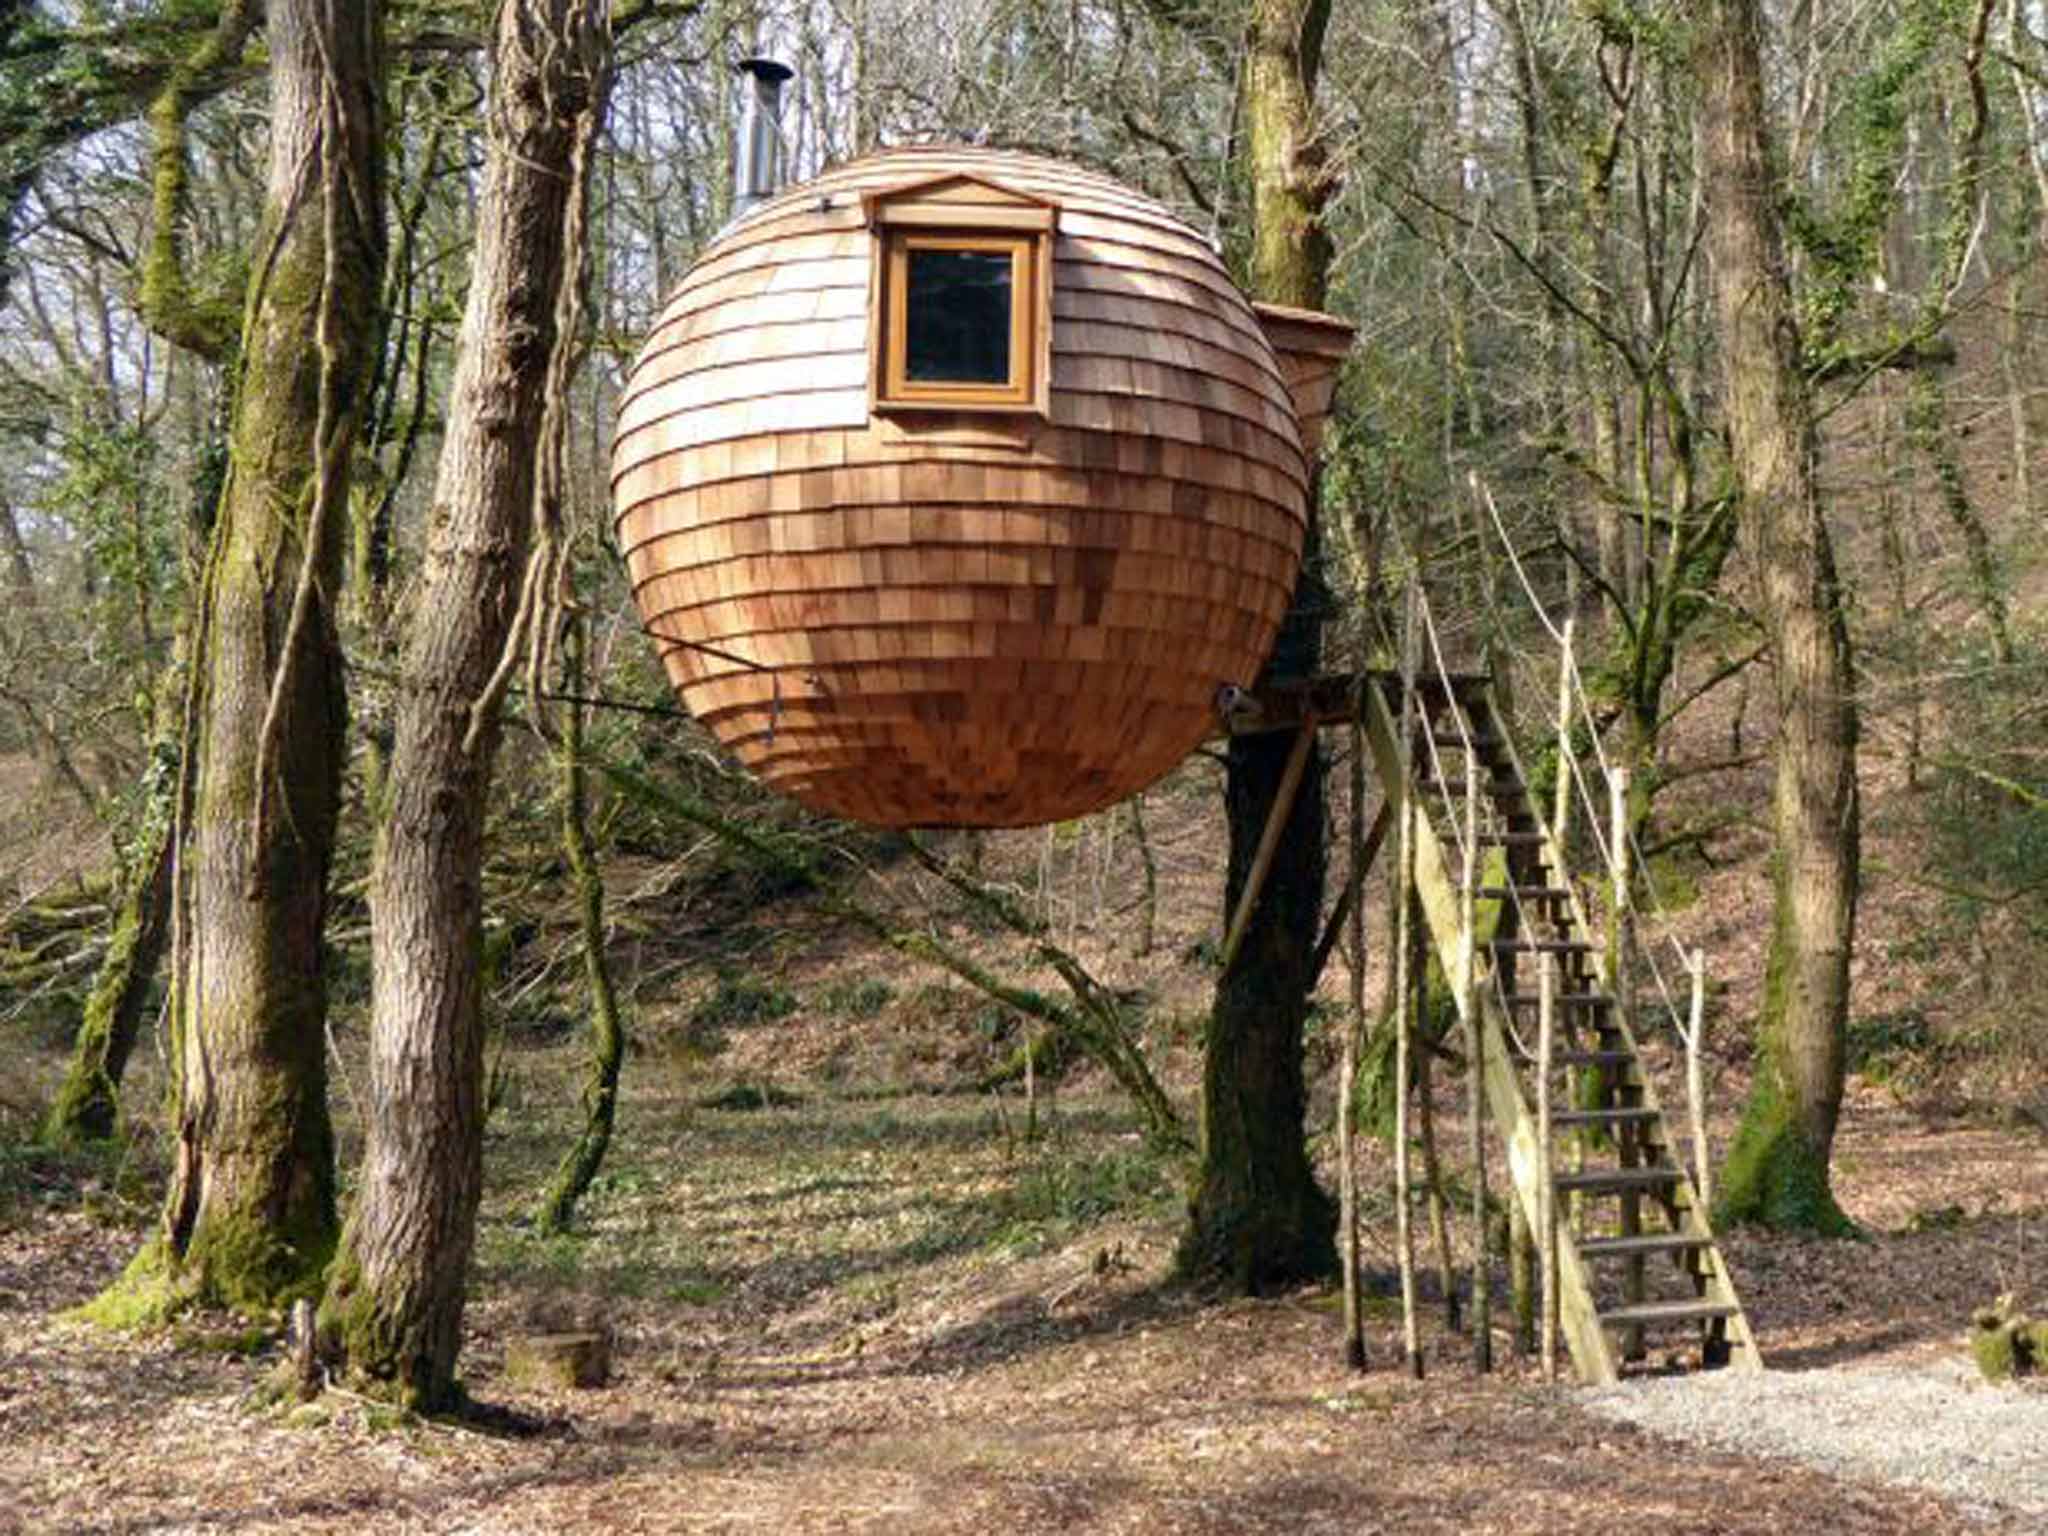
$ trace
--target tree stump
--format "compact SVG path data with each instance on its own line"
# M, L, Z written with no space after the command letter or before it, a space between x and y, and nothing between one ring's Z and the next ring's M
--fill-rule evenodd
M1973 1314L1970 1343L1973 1356L1982 1375L1991 1382L2001 1382L2048 1372L2048 1319L2031 1318L2019 1309L2010 1291Z
M529 1386L561 1389L602 1387L608 1381L610 1364L610 1337L604 1331L577 1331L526 1335L507 1344L505 1372L508 1379Z

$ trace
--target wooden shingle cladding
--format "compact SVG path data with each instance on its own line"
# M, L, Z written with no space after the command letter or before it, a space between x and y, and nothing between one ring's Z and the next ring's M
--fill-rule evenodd
M1323 428L1329 414L1341 366L1352 345L1356 329L1350 322L1328 314L1266 303L1256 303L1252 306L1275 352L1288 383L1305 448L1313 457L1320 445Z
M613 467L618 529L642 615L688 708L763 780L817 808L878 825L1023 825L1076 816L1119 800L1172 768L1208 731L1219 686L1250 683L1263 662L1299 569L1309 475L1289 379L1253 311L1205 244L1158 205L1096 172L1018 153L952 148L890 151L850 164L762 205L711 247L670 298L635 367L620 406ZM992 228L1043 239L1048 256L1032 341L1045 355L1027 411L892 409L877 401L879 254L894 229L943 230L949 201Z

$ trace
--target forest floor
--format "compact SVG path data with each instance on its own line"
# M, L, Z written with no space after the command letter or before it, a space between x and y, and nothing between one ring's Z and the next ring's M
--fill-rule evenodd
M118 1273L153 1218L163 1173L157 1053L145 1046L126 1088L134 1135L116 1163L40 1152L28 1136L63 1058L65 1010L10 1018L0 1052L0 1533L190 1531L482 1532L695 1531L1533 1532L1651 1522L1666 1532L2048 1530L2025 1477L1971 1481L1972 1456L2030 1448L2048 1491L2048 1391L1974 1384L1958 1372L1970 1312L2004 1289L2048 1310L2048 1112L2031 1059L1964 1049L1988 1015L2032 1028L2040 996L2005 997L1963 944L1935 941L1925 897L1894 880L1865 898L1852 1084L1835 1161L1838 1194L1865 1239L1833 1242L1729 1233L1728 1256L1777 1386L1721 1415L1740 1384L1725 1373L1685 1379L1665 1437L1628 1422L1600 1395L1549 1385L1497 1335L1495 1375L1475 1377L1469 1344L1425 1306L1425 1381L1399 1372L1389 1172L1375 1143L1362 1174L1370 1372L1342 1368L1337 1301L1325 1290L1219 1303L1169 1286L1181 1173L1146 1150L1125 1105L1086 1071L1062 1086L1031 1136L1019 1095L959 1091L1017 1047L1016 1020L959 984L914 973L745 870L706 865L702 846L611 867L616 947L636 1031L616 1143L571 1235L542 1238L530 1220L536 1193L573 1136L580 1073L573 927L558 914L514 940L493 992L503 1038L463 1370L476 1415L419 1421L337 1390L298 1408L263 1405L279 1342L265 1320L203 1317L146 1337L105 1337L65 1317ZM1159 878L1157 944L1138 953L1131 840L1114 819L990 840L989 868L1037 901L1057 937L1130 998L1150 1055L1184 1112L1192 1113L1220 905L1213 766L1199 762L1146 802ZM1681 869L1677 933L1715 956L1710 1031L1715 1145L1725 1149L1743 1093L1762 915L1760 836L1732 826L1713 865ZM360 908L343 913L335 967L336 1105L345 1178L360 1157L363 979ZM539 1389L508 1374L507 1349L523 1335L566 1328L606 1329L615 1344L610 1384L584 1391ZM905 913L1013 976L1020 953L887 869ZM1342 968L1333 964L1308 1036L1311 1128L1331 1124ZM1892 1458L1869 1402L1893 1381L1947 1395ZM1440 1082L1436 1102L1450 1179L1463 1181L1459 1095ZM1625 1413L1674 1387L1664 1378L1623 1387ZM1945 1493L1919 1485L1938 1450ZM1879 821L1880 851L1908 864Z
M2048 1511L1814 1470L1792 1454L1731 1453L1663 1439L1596 1412L1584 1392L1547 1386L1498 1339L1504 1368L1483 1380L1429 1307L1424 1382L1398 1371L1398 1309L1379 1284L1369 1302L1369 1373L1342 1368L1336 1305L1324 1291L1216 1304L1167 1287L1176 1203L1165 1169L1142 1150L1120 1105L1090 1094L1063 1094L1035 1142L976 1097L847 1098L792 1083L802 1100L760 1109L706 1107L701 1074L645 1071L628 1100L621 1142L575 1236L540 1239L509 1198L486 1210L464 1368L482 1412L467 1421L418 1421L339 1392L297 1409L257 1405L277 1344L236 1318L201 1319L146 1338L109 1338L65 1320L132 1252L146 1209L121 1195L134 1172L48 1162L14 1170L34 1199L0 1231L0 1531L1048 1531L1547 1531L1651 1520L1668 1532L2032 1530ZM1947 1371L1962 1351L1962 1325L1996 1278L2041 1277L2048 1162L2039 1139L1963 1124L1931 1125L1867 1095L1850 1113L1841 1151L1842 1193L1869 1239L1820 1243L1737 1235L1730 1254L1772 1367L1814 1382L1844 1370ZM616 1340L611 1384L586 1391L536 1389L507 1378L506 1343L525 1331L600 1326ZM567 1116L517 1101L492 1122L494 1187L525 1194L563 1143ZM2048 1394L1977 1386L2039 1457ZM559 1046L522 1061L515 1098L569 1057ZM1383 1278L1392 1257L1374 1221L1366 1261Z

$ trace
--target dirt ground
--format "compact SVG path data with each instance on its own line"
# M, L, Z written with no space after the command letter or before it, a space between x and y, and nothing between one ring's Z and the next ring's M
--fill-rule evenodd
M677 858L612 871L620 945L637 1001L619 1139L571 1237L537 1236L529 1202L572 1137L576 1021L548 991L576 969L567 943L534 943L497 993L509 1022L463 1364L479 1412L459 1421L415 1421L338 1390L295 1410L260 1405L276 1336L239 1318L197 1319L154 1337L109 1339L62 1317L116 1274L153 1216L162 1155L141 1112L138 1144L118 1167L46 1159L0 1141L0 1533L741 1531L1540 1532L1645 1523L1665 1532L2024 1530L2022 1519L1879 1483L1846 1483L1789 1458L1738 1457L1662 1440L1587 1411L1497 1344L1498 1374L1475 1379L1468 1348L1425 1309L1426 1381L1399 1372L1388 1172L1370 1157L1364 1172L1370 1371L1342 1368L1336 1301L1322 1291L1214 1304L1165 1286L1180 1210L1176 1176L1144 1150L1121 1104L1084 1080L1065 1090L1033 1140L1016 1097L942 1093L1015 1048L1000 1012L966 989L907 974L796 906L726 889L688 896ZM2048 1308L2048 1143L2036 1122L1927 1114L1859 1081L1837 1147L1838 1194L1868 1240L1830 1243L1731 1234L1728 1257L1772 1369L1908 1366L1956 1358L1970 1311L2004 1288ZM1210 768L1195 764L1182 791L1148 798L1162 893L1157 950L1132 954L1129 847L1106 819L1073 838L1016 833L991 852L1110 985L1144 990L1147 1046L1182 1103L1191 1105L1219 900ZM1746 1084L1724 1020L1747 1016L1758 884L1731 865L1709 876L1683 936L1716 954L1714 1141L1724 1149ZM589 1392L540 1390L507 1377L506 1346L521 1333L603 1327L615 1341L611 1384ZM1877 910L1863 984L1940 1002L1942 987L1885 969L1919 917ZM30 1125L60 1056L0 1058L0 1124ZM342 1167L357 1164L350 1109L361 1080L360 997L350 993L337 1021ZM1331 1121L1334 1028L1311 1033L1311 1124ZM1465 1138L1448 1085L1437 1101L1453 1179ZM127 1087L133 1106L161 1098L151 1060Z
M625 1137L576 1237L542 1240L503 1202L487 1209L465 1364L481 1412L464 1423L410 1420L338 1391L295 1411L254 1404L275 1346L220 1318L145 1339L103 1338L58 1316L107 1280L132 1249L141 1204L46 1169L45 1205L0 1234L0 1531L786 1531L1574 1531L1641 1519L1669 1532L1905 1532L2020 1527L1906 1490L1836 1481L1793 1462L1708 1454L1590 1416L1512 1359L1490 1380L1472 1376L1465 1343L1430 1327L1426 1381L1395 1371L1398 1307L1374 1294L1366 1375L1341 1368L1335 1303L1320 1292L1216 1305L1166 1289L1176 1197L1111 1102L1070 1094L1041 1142L1025 1144L1016 1119L972 1098L813 1099L769 1110L708 1109L674 1073L633 1095ZM1779 1370L1950 1354L1994 1274L2042 1280L2048 1161L2032 1133L1923 1123L1871 1093L1852 1105L1841 1149L1842 1193L1871 1240L1828 1243L1735 1237L1731 1254L1771 1364ZM506 1379L505 1344L514 1333L570 1325L607 1326L617 1340L613 1383L591 1391L540 1391ZM515 1174L559 1151L560 1118L516 1111L493 1122L493 1168ZM1381 1272L1392 1256L1375 1226L1366 1261Z

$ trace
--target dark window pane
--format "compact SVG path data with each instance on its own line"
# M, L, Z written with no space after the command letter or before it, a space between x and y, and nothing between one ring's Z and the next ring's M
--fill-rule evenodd
M1004 385L1011 380L1012 257L1009 252L912 248L908 253L905 377L910 383Z

